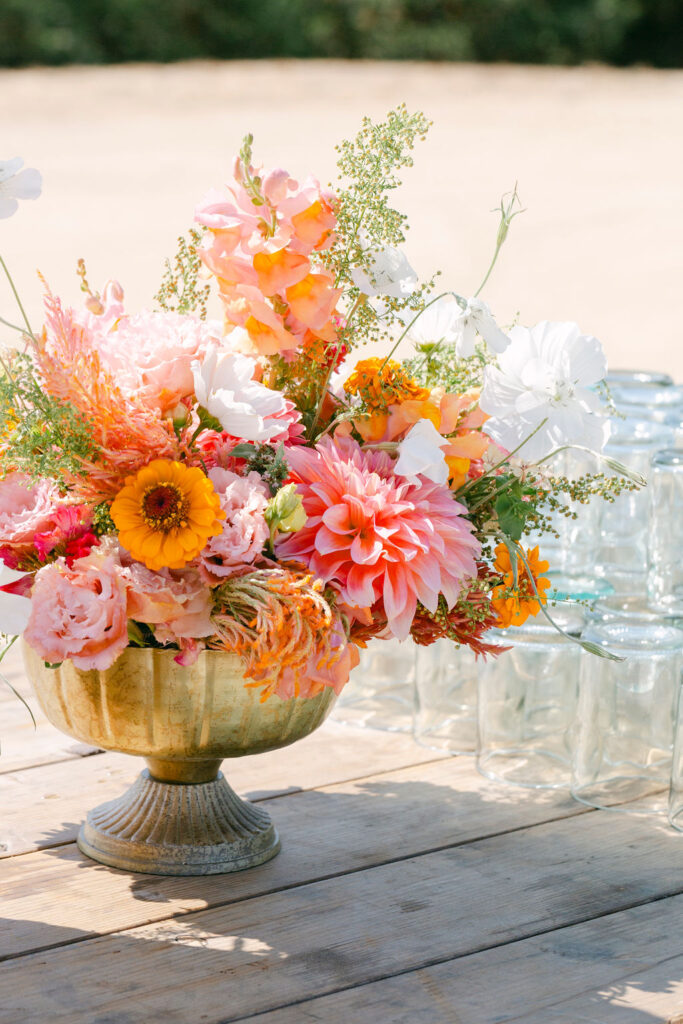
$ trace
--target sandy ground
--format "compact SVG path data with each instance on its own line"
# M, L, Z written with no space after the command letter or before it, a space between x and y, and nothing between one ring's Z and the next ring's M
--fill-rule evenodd
M683 72L665 71L283 61L29 70L0 72L1 158L21 155L44 173L44 196L0 224L0 251L10 262L33 319L40 320L40 286L33 271L39 266L53 288L72 301L78 300L75 260L85 256L93 284L115 276L123 282L132 309L148 301L158 286L162 261L191 221L194 203L210 185L221 185L244 132L255 132L256 152L266 165L286 166L296 177L312 173L327 183L335 175L333 143L353 133L364 112L376 118L401 101L424 110L435 122L428 141L419 149L399 199L412 224L406 251L419 273L442 269L444 285L470 295L484 276L498 225L492 209L517 180L526 212L515 221L502 258L485 294L500 322L572 319L603 340L611 365L664 368L683 380L680 316L683 225ZM0 290L0 308L7 314L10 299Z

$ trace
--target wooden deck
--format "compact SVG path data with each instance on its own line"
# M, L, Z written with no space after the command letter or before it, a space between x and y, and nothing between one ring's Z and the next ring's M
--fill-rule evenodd
M405 736L350 729L331 723L292 748L227 764L227 776L239 792L267 804L283 838L283 852L267 865L241 874L190 879L126 874L97 865L80 855L73 840L86 809L121 792L140 770L140 762L122 755L95 752L59 734L41 719L35 732L24 710L4 689L0 693L0 879L0 1024L211 1024L247 1020L260 1024L601 1024L683 1023L683 840L657 819L588 810L562 794L495 786L478 775L471 758L447 758L421 748ZM24 688L16 657L6 670Z

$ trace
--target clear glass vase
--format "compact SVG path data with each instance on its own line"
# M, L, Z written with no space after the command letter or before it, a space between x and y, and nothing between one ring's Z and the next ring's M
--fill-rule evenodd
M412 732L414 723L415 697L415 668L416 646L411 639L401 642L393 638L386 640L374 639L369 642L367 648L360 651L360 661L338 699L331 718L344 724L395 732Z
M614 502L601 502L600 539L597 561L599 573L609 580L618 592L644 593L647 581L649 514L649 496L647 488L622 492ZM614 458L649 480L651 457L658 451L671 445L673 436L671 428L645 420L616 420L612 421L610 439L604 450L605 454Z
M551 525L556 534L532 532L524 541L531 547L538 545L541 557L549 562L551 571L579 577L594 573L600 540L600 500L594 499L587 504L566 500L567 507L577 515L575 519L557 512L551 515ZM547 469L554 476L560 476L575 480L584 475L600 471L598 459L591 453L571 449L560 453L547 463Z
M650 493L649 526L649 556L647 590L648 602L652 609L664 615L683 616L683 451L668 449L654 454L652 461L649 487Z
M441 639L426 647L418 646L416 661L416 708L414 733L416 741L426 747L455 753L475 753L477 742L477 675L482 662L478 664L471 648L456 645L448 639Z
M674 740L668 809L668 819L673 828L683 833L683 680L679 689L676 705L676 716L674 732Z
M668 374L655 371L624 369L610 369L605 380L610 388L619 387L641 387L645 386L658 387L665 387L674 385L674 379Z
M653 801L653 795L668 788L671 773L675 707L683 664L683 633L674 627L623 619L592 623L582 636L623 659L619 661L607 660L585 652L580 657L579 700L572 746L572 793L575 798L591 806L634 813L664 811L664 800Z
M569 786L571 765L570 735L575 716L578 693L578 670L580 649L576 643L558 633L549 625L545 628L512 628L497 633L496 640L512 649L482 666L478 678L478 769L488 778L533 788L561 788ZM553 609L553 616L571 627L572 616L579 629L584 619L580 608L564 610L564 618Z

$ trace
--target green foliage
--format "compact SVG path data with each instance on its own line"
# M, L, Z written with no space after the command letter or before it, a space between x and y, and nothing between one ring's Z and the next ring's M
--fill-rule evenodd
M467 357L457 357L455 349L455 345L434 340L435 342L416 346L417 355L405 362L406 368L419 383L428 388L443 387L447 392L461 394L482 386L484 367L493 360L486 348L482 343L477 344L474 355Z
M189 240L181 236L178 240L177 252L173 262L166 260L163 280L155 298L161 309L182 314L194 313L202 319L206 318L210 284L199 285L199 273L202 264L197 249L202 239L202 232L192 227L189 232Z
M22 66L30 64L113 63L124 61L171 61L196 58L241 59L268 57L316 57L453 61L468 60L563 64L598 61L620 64L649 63L665 67L680 67L683 50L683 8L678 0L257 0L165 0L38 0L2 0L0 15L0 66Z
M3 467L23 471L35 478L46 477L61 479L65 471L76 476L85 474L83 463L97 461L99 451L92 440L90 423L74 407L45 393L36 379L32 359L27 353L14 352L4 358L0 372L0 434L3 440Z
M289 474L289 468L285 459L284 450L284 445L280 444L277 449L267 444L240 443L230 453L231 457L246 459L246 472L254 471L258 473L269 488L272 496L276 494Z

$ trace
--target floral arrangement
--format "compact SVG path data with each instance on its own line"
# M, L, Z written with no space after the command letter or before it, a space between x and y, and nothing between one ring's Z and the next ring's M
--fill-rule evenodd
M206 196L195 210L195 225L167 269L154 308L128 312L118 282L94 292L80 263L84 305L71 309L47 289L44 328L35 334L16 295L23 323L1 322L22 337L0 360L0 628L9 638L21 634L50 666L69 658L79 669L107 669L128 645L169 649L186 666L204 650L232 651L243 658L247 684L285 699L343 687L362 647L374 637L432 643L443 636L484 656L501 650L486 637L491 626L519 626L545 606L548 564L523 535L552 528L552 515L570 499L611 496L634 483L616 475L567 480L550 475L552 457L569 444L601 451L607 420L595 389L607 373L601 345L570 322L501 329L482 298L435 292L435 279L420 284L403 253L405 219L387 200L429 122L401 106L379 125L366 119L357 138L339 146L340 184L333 192L311 178L300 184L284 170L263 171L253 163L251 137L244 140L229 186ZM0 217L14 214L19 198L35 198L41 189L36 174L11 161L0 165ZM488 278L518 207L516 191L500 206L500 225ZM223 320L208 319L209 286L215 286ZM363 344L383 353L354 361L353 349ZM409 359L394 358L403 340L412 345Z

